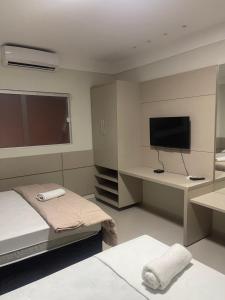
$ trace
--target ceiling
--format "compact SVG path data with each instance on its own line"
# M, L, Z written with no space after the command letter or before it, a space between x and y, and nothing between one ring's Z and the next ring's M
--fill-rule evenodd
M95 71L107 73L116 73L199 47L225 39L225 0L37 0L0 0L0 44L11 43L53 50L59 53L62 67L73 69Z

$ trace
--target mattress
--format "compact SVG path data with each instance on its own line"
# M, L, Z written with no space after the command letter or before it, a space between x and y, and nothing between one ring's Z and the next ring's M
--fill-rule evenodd
M141 273L144 264L167 250L168 246L148 236L143 236L105 251L44 278L1 296L1 300L37 300L41 299L56 300L62 299L73 300L84 300L88 299L109 300L122 300L126 299L133 300L142 300L146 299L153 300L175 300L173 299L192 300L224 300L225 290L225 276L214 270L195 260L192 260L192 265L182 274L174 280L173 284L169 288L164 291L153 291L147 288L142 284Z
M1 213L0 224L0 266L4 265L10 262L12 262L52 249L54 249L63 245L86 238L98 233L101 229L101 224L97 224L89 227L81 227L77 229L56 233L49 226L44 220L20 195L14 191L0 192L0 209Z

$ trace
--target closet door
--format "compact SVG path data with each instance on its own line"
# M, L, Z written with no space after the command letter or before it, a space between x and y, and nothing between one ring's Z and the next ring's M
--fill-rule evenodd
M114 169L118 169L117 150L117 110L116 87L116 83L106 85L92 88L91 92L92 102L92 120L93 140L94 156L95 164L101 166L108 168Z

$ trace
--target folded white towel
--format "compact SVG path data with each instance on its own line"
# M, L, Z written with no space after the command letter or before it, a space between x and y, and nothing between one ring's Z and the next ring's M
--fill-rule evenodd
M64 189L60 188L58 189L52 190L50 191L37 194L37 199L40 201L45 201L55 198L65 195L65 193L66 193Z
M151 261L144 266L142 273L142 277L144 281L144 284L153 289L164 290L170 283L173 278L184 269L188 266L192 258L191 253L184 247L179 244L175 244L167 250L165 254L158 258Z

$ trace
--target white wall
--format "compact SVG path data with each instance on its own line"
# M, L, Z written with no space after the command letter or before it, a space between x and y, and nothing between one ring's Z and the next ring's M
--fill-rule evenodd
M163 77L165 76L183 72L201 68L208 66L225 63L225 40L206 46L202 47L186 52L185 53L167 58L150 64L117 74L117 79L123 80L142 81L150 80L150 79Z
M33 155L52 153L83 150L92 149L91 111L90 94L90 86L110 81L112 77L108 75L88 72L77 71L61 69L53 73L43 71L0 67L0 89L8 89L30 91L69 93L71 97L72 135L72 139L73 143L70 145L42 146L0 149L0 158Z

